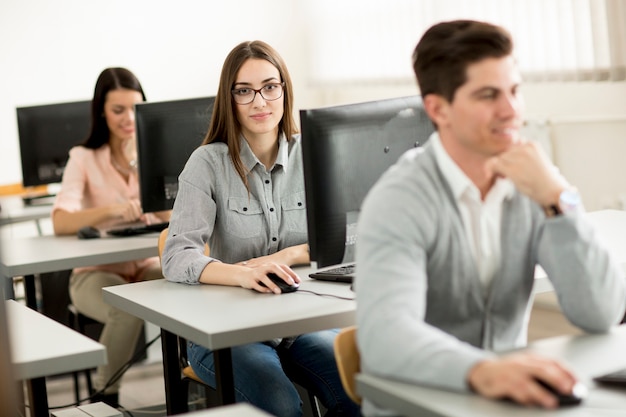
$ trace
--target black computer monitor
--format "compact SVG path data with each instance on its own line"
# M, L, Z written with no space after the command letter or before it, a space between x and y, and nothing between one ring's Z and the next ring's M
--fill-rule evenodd
M24 186L35 186L61 182L65 166L69 156L69 151L72 147L84 142L89 133L90 123L90 100L64 103L16 108L17 115L22 171L22 181Z
M154 212L172 209L178 189L178 177L190 155L202 142L208 129L213 107L214 97L199 98L169 101L140 103L136 105L136 123L138 158L138 167L140 186L140 196L143 212Z
M419 95L369 102L300 111L307 210L308 233L311 260L316 262L319 268L354 261L354 245L356 241L356 224L361 205L368 191L386 169L396 162L405 151L425 143L434 129L424 110Z

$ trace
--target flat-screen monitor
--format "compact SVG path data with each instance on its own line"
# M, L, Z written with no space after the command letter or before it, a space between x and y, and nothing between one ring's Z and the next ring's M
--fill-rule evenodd
M17 115L23 182L23 186L35 186L61 182L64 169L69 156L69 151L72 147L84 142L89 133L90 123L90 101L80 101L63 103L24 107L16 108Z
M214 97L197 98L171 101L141 103L136 105L136 124L139 180L140 184L140 196L143 212L154 212L172 209L178 189L178 177L190 155L203 141L209 126L214 102Z
M311 260L316 262L319 268L354 261L354 246L356 242L356 226L361 205L367 193L385 170L396 162L405 151L425 143L434 129L423 108L420 95L300 111L305 189L306 194L308 233Z

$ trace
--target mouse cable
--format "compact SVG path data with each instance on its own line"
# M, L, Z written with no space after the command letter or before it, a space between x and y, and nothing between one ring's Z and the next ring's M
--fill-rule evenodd
M310 290L299 289L296 293L310 293L319 296L326 297L330 297L345 300L351 300L353 301L357 299L354 297L345 297L332 294L322 293L315 292Z

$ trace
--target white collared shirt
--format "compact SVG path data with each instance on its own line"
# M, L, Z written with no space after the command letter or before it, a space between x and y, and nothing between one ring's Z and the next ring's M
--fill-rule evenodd
M500 235L501 229L502 208L504 200L512 197L515 189L514 184L508 179L498 178L483 200L481 200L480 192L476 186L452 159L446 151L441 143L438 133L434 132L429 139L434 149L437 162L452 191L461 215L466 235L476 263L482 285L485 291L489 286L500 263L501 255Z

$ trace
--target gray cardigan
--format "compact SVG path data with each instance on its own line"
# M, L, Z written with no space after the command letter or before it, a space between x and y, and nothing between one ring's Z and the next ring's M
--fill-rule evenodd
M516 191L513 198L504 202L501 237L501 264L485 295L470 249L459 212L449 187L437 165L433 147L410 150L375 185L364 202L359 219L356 255L358 272L356 276L358 341L364 371L382 376L455 390L467 390L466 374L475 363L496 352L524 346L536 263L543 267L554 287L562 309L572 323L589 332L603 332L623 318L626 301L626 285L622 271L601 243L582 212L546 219L542 209L533 201ZM378 414L365 403L364 412L371 415Z

